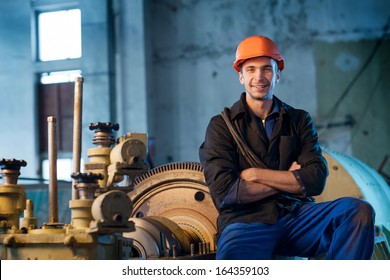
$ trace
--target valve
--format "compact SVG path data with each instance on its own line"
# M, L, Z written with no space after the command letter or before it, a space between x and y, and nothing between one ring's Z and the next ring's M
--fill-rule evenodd
M0 184L0 219L1 231L6 231L14 227L19 227L19 222L18 218L21 213L25 210L26 206L26 196L24 187L16 184L18 180L20 173L21 167L25 167L27 164L25 160L8 159L0 159L0 173L3 178L3 185Z
M109 147L116 143L115 142L114 131L118 131L119 129L119 124L115 123L105 122L107 123L96 122L98 123L92 123L88 126L90 130L95 130L95 132L93 140L93 144L97 145L101 147Z
M98 180L102 180L104 175L90 172L85 173L77 172L71 174L71 177L76 180L76 182L75 189L78 191L80 200L81 199L94 199L95 197L95 192L99 187Z
M108 177L107 172L107 168L110 164L110 155L112 147L115 143L114 131L117 131L119 128L119 124L106 122L106 123L97 122L89 124L89 129L95 131L92 143L97 146L92 148L88 149L87 154L90 162L85 163L85 171L88 172L99 173L103 175L103 179L99 181L99 188L104 189L106 188L107 180Z
M21 167L25 167L27 164L27 162L23 160L9 159L4 159L4 158L0 160L0 169L1 169L0 173L2 176L4 185L16 185L20 172Z

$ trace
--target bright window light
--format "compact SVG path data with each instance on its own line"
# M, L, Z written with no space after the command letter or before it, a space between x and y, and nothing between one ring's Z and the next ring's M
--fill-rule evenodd
M40 80L41 84L52 84L59 83L74 82L76 77L79 77L81 74L81 70L71 70L67 71L63 71L51 72L42 73L41 76Z
M57 159L57 179L59 180L70 181L72 180L71 175L73 172L73 160L71 159ZM42 175L43 179L48 180L49 180L50 174L49 170L50 170L49 164L49 160L45 159L42 163ZM84 162L82 158L80 162L80 167L84 167ZM83 169L79 171L83 172Z
M80 58L82 54L81 45L81 14L80 9L73 9L71 10L65 10L61 11L40 13L38 16L38 33L39 55L39 60L44 61L58 60Z

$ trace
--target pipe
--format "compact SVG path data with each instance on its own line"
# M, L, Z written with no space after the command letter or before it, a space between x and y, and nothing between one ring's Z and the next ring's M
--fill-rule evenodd
M74 98L74 114L73 137L73 157L74 173L80 172L81 152L81 137L82 115L82 101L83 83L84 79L80 76L81 77L76 77L75 81ZM73 180L72 196L72 200L78 199L78 193L75 187L76 185L76 180Z
M48 125L48 142L49 148L48 146L49 166L49 223L58 223L58 192L57 169L57 136L56 138L57 119L52 116L47 117Z

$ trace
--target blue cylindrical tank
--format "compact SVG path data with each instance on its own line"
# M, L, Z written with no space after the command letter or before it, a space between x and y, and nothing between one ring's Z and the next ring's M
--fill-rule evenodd
M363 162L353 157L323 148L324 155L328 162L329 172L329 176L324 191L321 195L316 197L316 201L327 201L346 196L354 196L368 201L373 207L376 213L376 225L382 225L389 229L390 227L390 187L379 173Z

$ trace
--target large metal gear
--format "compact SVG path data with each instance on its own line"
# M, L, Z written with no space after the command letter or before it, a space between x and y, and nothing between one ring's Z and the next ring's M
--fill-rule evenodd
M207 244L211 252L215 250L214 236L217 230L216 223L218 213L212 201L208 188L205 183L202 166L197 162L176 162L160 166L149 171L138 177L134 183L134 190L129 193L130 198L133 203L133 212L131 216L139 230L134 232L126 233L126 237L130 237L134 239L136 244L144 239L145 229L150 228L151 216L154 220L153 227L156 227L155 217L159 217L158 222L163 233L162 227L172 228L171 221L178 225L172 232L177 240L188 239L187 245L182 244L183 249L182 253L190 253L188 243L195 244L198 252L198 244ZM170 244L162 244L158 237L154 237L156 246L161 248L161 252L149 252L154 256L149 256L148 252L141 253L146 250L145 247L151 247L147 244L140 245L136 249L142 257L161 257L165 245L169 247ZM168 239L164 241L170 243Z

